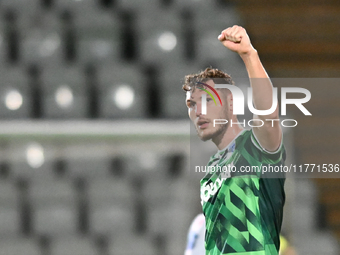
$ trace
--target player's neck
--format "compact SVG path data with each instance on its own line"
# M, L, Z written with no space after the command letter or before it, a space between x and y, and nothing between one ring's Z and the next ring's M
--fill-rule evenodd
M241 132L244 130L242 126L238 125L234 125L231 127L228 123L228 127L226 131L223 135L223 136L217 139L213 139L213 141L219 150L221 150L227 147L240 133Z

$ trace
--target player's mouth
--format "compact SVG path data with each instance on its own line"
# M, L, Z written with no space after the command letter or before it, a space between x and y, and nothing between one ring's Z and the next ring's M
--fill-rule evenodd
M209 123L209 121L205 120L199 120L197 123L197 127L200 129L204 129L208 127Z

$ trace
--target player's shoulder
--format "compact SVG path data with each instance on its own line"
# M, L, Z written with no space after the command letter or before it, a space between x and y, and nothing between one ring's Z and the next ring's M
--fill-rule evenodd
M252 142L251 138L252 136L252 130L244 130L236 137L235 141L235 145L237 149L243 149L247 144L251 144Z
M263 163L274 164L282 162L281 163L281 164L285 161L286 157L286 153L283 141L283 136L282 136L280 145L279 146L275 151L269 151L264 148L260 143L253 130L250 130L250 132L247 143L249 149L250 147L252 148L247 150L251 150L253 154L260 158Z
M239 154L244 154L251 155L253 158L257 158L261 159L270 158L272 162L272 160L280 158L285 155L285 150L283 142L283 137L282 137L280 146L279 147L276 151L269 151L262 147L260 143L252 129L248 130L245 130L242 134L237 137L236 144L236 149L241 153Z

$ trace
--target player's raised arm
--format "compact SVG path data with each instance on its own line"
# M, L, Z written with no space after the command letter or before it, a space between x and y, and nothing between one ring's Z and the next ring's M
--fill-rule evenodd
M218 38L225 47L239 54L245 64L253 91L253 103L256 110L267 110L272 107L273 95L273 87L269 77L261 62L257 52L252 45L245 29L239 26L233 26L222 31ZM275 111L271 114L265 115L254 116L254 119L261 119L264 123L263 127L253 128L253 130L261 145L268 151L275 151L279 146L281 142L282 131L278 121L265 121L269 119L279 119L279 111L277 106Z

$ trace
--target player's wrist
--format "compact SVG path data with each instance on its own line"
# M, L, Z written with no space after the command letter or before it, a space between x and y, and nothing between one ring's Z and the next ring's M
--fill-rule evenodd
M256 57L258 57L258 54L256 49L251 46L250 47L250 48L246 50L239 53L240 57L243 59L251 58Z

